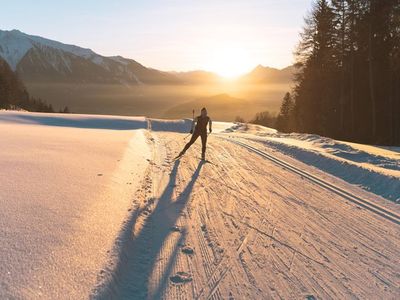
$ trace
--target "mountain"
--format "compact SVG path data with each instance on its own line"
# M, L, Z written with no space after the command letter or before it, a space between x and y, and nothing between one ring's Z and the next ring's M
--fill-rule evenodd
M236 79L228 81L234 82L237 84L277 84L281 83L286 84L290 84L293 80L295 70L295 66L289 66L282 69L278 69L259 65L248 73L241 76ZM170 72L185 83L188 84L218 84L226 82L227 80L220 76L214 73L200 70L196 71L180 72Z
M234 80L229 80L239 84L268 84L285 83L289 84L293 81L293 77L295 70L295 66L289 66L282 69L278 69L259 65L248 73ZM214 73L205 71L197 70L199 71L177 72L170 72L185 83L190 84L219 84L227 81L220 76Z
M287 67L283 69L278 69L269 67L265 67L261 65L259 65L249 73L244 75L238 80L244 83L256 83L260 84L267 83L290 83L293 81L293 77L295 72L295 68L293 65Z
M5 31L0 30L0 57L4 58L13 70L16 71L25 82L41 82L108 83L145 84L176 84L182 82L175 75L146 67L131 59L124 58L120 56L106 57L98 54L91 50L72 45L65 44L37 36L29 35L21 32L17 30Z
M100 55L89 49L67 44L37 36L26 34L18 30L4 31L0 30L0 55L10 66L12 70L17 72L24 82L35 83L72 83L129 84L219 84L224 80L215 73L204 71L174 72L165 72L143 66L135 60L117 56L108 57ZM291 83L294 67L291 66L281 70L259 65L251 72L237 79L237 83L255 83L259 84L282 83Z
M249 73L235 80L227 80L214 73L200 70L185 72L165 72L146 67L134 60L118 56L105 57L89 49L23 33L17 30L0 31L0 55L23 82L32 97L44 99L57 110L62 109L66 106L72 111L78 113L121 114L141 114L154 117L165 116L168 110L171 116L179 117L188 115L186 109L202 105L214 108L221 120L233 120L237 114L247 119L252 118L255 113L266 110L275 111L279 108L283 96L290 88L293 66L281 70L259 66ZM172 107L181 109L181 113L171 110ZM241 99L246 99L248 102L246 107ZM176 107L189 101L183 108ZM217 97L208 97L211 95L220 95ZM232 95L231 99L225 95ZM229 114L228 118L223 116Z

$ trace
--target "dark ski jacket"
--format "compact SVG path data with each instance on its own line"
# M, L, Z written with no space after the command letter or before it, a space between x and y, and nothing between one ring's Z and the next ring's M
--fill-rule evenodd
M201 115L194 118L193 124L196 123L196 125L194 129L195 132L204 133L208 132L207 131L207 126L209 123L210 132L211 130L212 122L210 118L211 117L205 116L207 117L202 117ZM192 128L193 130L193 125Z

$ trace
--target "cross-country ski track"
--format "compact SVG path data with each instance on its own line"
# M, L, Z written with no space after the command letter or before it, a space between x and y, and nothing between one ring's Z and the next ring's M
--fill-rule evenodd
M173 160L187 141L187 122L179 122L114 116L58 115L0 112L0 133L8 146L0 149L1 167L8 172L0 173L2 208L1 216L0 279L0 299L287 299L400 299L400 243L399 204L296 158L267 144L263 137L236 131L232 123L215 123L213 133L208 136L207 161L200 161L201 144L199 139L179 160ZM390 159L392 175L398 172L394 153Z
M236 140L231 141L235 143L271 161L282 167L295 173L319 185L324 188L336 193L341 196L345 199L354 203L389 220L398 225L400 225L400 215L373 203L373 201L369 201L361 198L346 191L337 186L333 185L328 182L309 173L301 170L286 162L256 148Z

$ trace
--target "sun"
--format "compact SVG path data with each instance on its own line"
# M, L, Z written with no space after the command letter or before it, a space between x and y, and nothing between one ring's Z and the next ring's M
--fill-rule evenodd
M251 62L249 53L243 48L232 46L225 46L212 49L210 55L208 56L206 65L208 66L208 70L214 72L223 77L228 79L232 79L244 74L251 69Z

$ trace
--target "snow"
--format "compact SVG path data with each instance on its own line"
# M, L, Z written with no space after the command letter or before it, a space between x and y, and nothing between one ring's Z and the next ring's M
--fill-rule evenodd
M363 298L398 299L400 295L400 226L388 218L349 200L333 188L329 189L240 145L239 141L325 181L397 216L400 212L399 205L380 196L378 190L368 189L370 172L379 172L380 183L394 193L397 182L390 180L389 172L398 172L398 150L341 142L313 135L285 135L265 127L214 121L209 140L206 162L199 162L200 142L196 142L180 160L172 161L173 157L183 148L191 120L166 120L137 117L54 114L0 111L0 183L0 298L47 299L194 299L240 299ZM352 182L352 177L362 173L365 186ZM346 172L352 176L342 176Z
M157 127L153 158L149 175L145 178L142 189L147 193L138 194L142 203L119 238L117 244L121 246L115 254L117 262L94 290L93 297L98 299L123 298L151 299L232 298L242 299L275 298L369 298L373 297L394 298L399 295L397 274L399 270L399 228L369 212L349 203L336 194L308 181L234 145L229 139L249 140L255 137L249 134L231 132L209 136L210 142L207 156L210 162L198 163L199 143L195 144L180 161L171 162L171 158L184 146L184 134L177 135L174 127L168 125L168 121L149 120L151 129ZM319 174L355 194L399 212L399 208L376 196L319 171ZM302 162L296 162L302 168L317 173ZM189 255L184 251L189 246L191 250ZM181 280L180 274L189 280ZM237 128L235 124L226 127ZM274 131L266 128L265 132Z
M152 131L170 131L180 133L189 133L190 130L192 125L192 119L178 120L154 119L151 119L153 120L149 123L149 127L150 127Z
M8 63L13 70L16 70L17 65L29 50L33 47L32 43L29 39L23 38L15 31L0 31L0 56L4 58Z
M101 129L122 130L145 129L147 128L147 123L145 117L133 117L101 115L64 114L26 113L22 113L6 111L0 111L1 115L1 122L11 124L29 124L44 125L62 127L84 128Z
M257 134L273 134L277 133L277 130L272 128L265 127L260 125L248 124L238 122L233 124L231 123L224 123L226 124L225 128L220 132L225 133L236 133Z
M250 138L278 151L315 167L342 179L350 183L358 185L366 190L371 191L376 194L393 201L400 202L400 154L395 147L387 149L380 147L339 141L316 135L304 134L258 133Z
M68 290L68 298L79 299L84 295L88 295L95 284L99 273L107 261L107 251L111 249L115 239L132 205L132 191L140 180L146 167L149 150L141 127L145 126L145 118L126 118L102 116L51 115L0 111L0 135L1 139L0 156L0 206L0 298L22 298L27 299L38 298L57 299L66 297Z
M129 60L124 58L125 57L119 56L110 56L112 57L108 57L111 59L126 66L129 64Z

